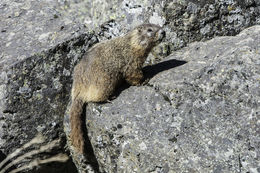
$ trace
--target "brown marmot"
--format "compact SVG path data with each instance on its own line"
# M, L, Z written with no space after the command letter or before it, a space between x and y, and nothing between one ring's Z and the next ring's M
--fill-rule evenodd
M165 33L160 26L152 24L142 24L123 36L99 43L94 46L90 49L79 63L75 66L74 71L72 90L71 92L72 102L70 110L70 116L71 132L70 136L72 145L79 153L84 153L84 142L81 116L83 109L83 104L87 102L102 102L107 101L121 80L124 79L131 85L137 85L141 84L143 77L142 68L143 64L152 48L162 41L165 36Z

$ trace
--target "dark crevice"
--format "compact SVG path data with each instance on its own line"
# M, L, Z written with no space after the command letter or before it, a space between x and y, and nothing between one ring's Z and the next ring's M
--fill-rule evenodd
M88 162L88 164L90 164L96 173L100 173L99 165L96 157L94 153L94 151L89 138L87 134L88 134L88 132L85 121L86 119L86 107L87 103L85 103L83 107L83 111L82 120L84 123L82 123L82 127L84 136L83 136L85 140L85 149L84 153L86 153L85 156Z
M165 94L161 92L159 92L160 96L161 94L162 96L166 102L168 102L171 106L171 101L169 97Z
M0 162L2 162L6 157L6 156L0 149Z
M0 149L0 164L5 158L6 160L7 155L5 155ZM0 166L0 171L4 168L9 164L13 161L12 160L8 160L1 168ZM18 168L14 165L12 165L9 169L8 168L6 172L10 172L10 171L15 169Z
M18 112L14 110L3 110L4 115L5 114L7 113L10 114L14 114Z
M242 166L240 154L238 157L239 167L239 172L241 173L242 169Z

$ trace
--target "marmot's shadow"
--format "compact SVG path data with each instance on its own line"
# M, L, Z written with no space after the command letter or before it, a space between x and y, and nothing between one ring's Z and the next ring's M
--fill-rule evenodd
M143 68L143 71L145 80L150 79L156 75L157 74L163 71L169 70L169 69L177 67L182 65L188 62L184 61L183 61L172 59L170 60L164 61L157 64L146 66Z
M148 81L153 77L159 73L165 71L182 65L188 62L179 60L172 59L170 60L164 61L153 65L149 65L144 67L143 69L144 77L144 81ZM123 82L120 86L120 87L116 89L115 93L112 95L111 100L119 96L122 91L130 87L130 85L125 82Z

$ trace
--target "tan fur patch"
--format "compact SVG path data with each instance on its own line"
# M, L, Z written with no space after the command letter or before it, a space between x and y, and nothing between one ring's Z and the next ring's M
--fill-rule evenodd
M85 92L83 92L85 91L81 92L81 96L83 99L84 100L93 101L91 102L96 102L100 101L101 97L102 99L102 94L98 88L96 87L98 86L90 85Z

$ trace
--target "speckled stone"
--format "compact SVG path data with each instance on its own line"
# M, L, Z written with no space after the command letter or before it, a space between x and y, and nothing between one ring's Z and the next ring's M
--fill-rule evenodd
M72 81L72 71L74 66L90 46L97 42L97 38L94 34L87 32L84 26L63 15L56 10L56 1L36 1L32 0L18 1L2 0L0 3L0 106L0 144L1 160L6 156L32 139L39 133L43 134L49 142L55 139L60 139L60 144L56 147L54 151L40 155L36 155L27 161L19 164L25 164L38 157L49 157L57 153L65 152L65 136L63 130L63 116L69 99L70 89ZM76 170L70 159L68 162L59 164L45 165L44 169L38 168L32 172L38 171L61 172L75 172Z
M101 172L134 172L141 173L145 172L155 173L162 172L166 173L181 172L259 172L260 157L260 150L259 146L260 136L259 130L260 124L260 45L260 26L254 26L233 37L218 37L208 41L192 43L187 47L176 52L158 64L144 68L145 75L152 78L146 86L134 86L123 88L116 98L109 103L101 104L89 103L86 109L86 124L89 137ZM68 115L66 115L65 128L67 135L69 131Z
M98 0L80 0L76 1L66 1L65 5L60 5L68 8L67 12L71 15L76 15L78 20L85 24L85 26L95 31L99 26L108 21L111 21L109 36L117 36L126 32L133 27L141 23L149 23L147 22L158 24L165 27L167 35L165 42L168 46L167 54L161 54L159 50L154 56L149 57L148 62L153 63L157 62L170 54L171 52L181 48L194 41L207 40L215 37L216 36L233 36L237 34L242 30L248 27L256 24L260 24L260 4L258 0L247 0L245 1L235 0L175 0L171 1L167 0L119 0L115 1L105 0L102 1Z
M88 118L98 124L93 128L94 124L88 123L90 137L94 152L87 162L91 162L102 171L123 171L124 167L131 172L147 171L152 172L225 172L259 172L259 109L259 39L258 35L259 27L255 27L245 31L237 37L221 37L208 42L194 43L166 58L164 62L145 68L146 76L152 78L146 86L125 88L118 97L110 103L102 105L90 105L87 109ZM69 100L72 69L88 48L99 40L105 40L123 34L140 23L152 22L163 26L167 33L167 40L153 51L146 64L157 63L172 52L194 41L207 40L220 35L236 35L243 29L259 23L259 1L253 0L241 1L235 0L219 1L191 0L157 1L129 0L108 1L92 0L93 1L79 0L68 1L62 0L45 1L35 0L1 0L0 5L0 153L1 159L30 140L38 133L45 135L49 142L60 137L61 143L52 154L64 151L65 140L62 123L64 113ZM70 161L59 165L51 164L42 169L50 172L76 172ZM164 156L160 153L167 150L171 153ZM86 168L90 171L88 163ZM154 153L159 153L157 157Z

